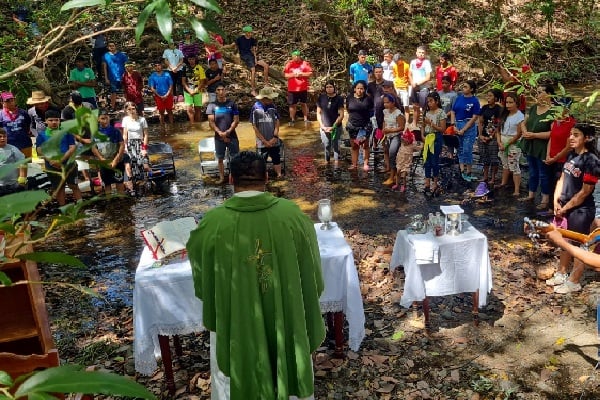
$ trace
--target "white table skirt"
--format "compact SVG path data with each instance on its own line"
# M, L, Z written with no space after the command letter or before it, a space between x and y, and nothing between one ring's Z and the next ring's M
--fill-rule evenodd
M152 375L157 367L156 357L160 356L160 348L157 335L180 335L203 331L202 316L202 303L195 295L191 267L187 259L156 268L150 250L145 247L143 251L136 271L133 298L134 322L134 354L136 371L144 375ZM345 240L342 232L338 227L328 230L320 230L321 224L315 224L321 257L325 289L320 299L321 312L343 311L349 324L349 347L357 352L365 335L364 324L365 320L359 280L353 257L352 250Z
M487 237L469 224L463 226L464 232L457 236L445 235L438 237L420 234L410 235L404 230L398 231L390 263L390 269L394 270L397 266L403 266L405 273L405 282L400 304L405 307L410 307L414 301L422 301L427 296L443 296L479 290L479 308L487 304L487 296L492 288L492 279L491 264L489 258ZM420 247L425 246L424 242L430 243L425 252L420 249L416 250L414 242L419 243ZM434 253L428 260L423 253Z
M318 223L315 226L318 241L325 287L320 299L321 312L334 312L343 311L349 326L349 348L357 352L365 335L365 318L358 274L354 261L352 249L347 243L341 230L333 222L334 228L327 230L320 230L322 224Z

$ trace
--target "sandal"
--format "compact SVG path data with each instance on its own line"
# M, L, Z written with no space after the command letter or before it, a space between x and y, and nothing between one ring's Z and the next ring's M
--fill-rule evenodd
M535 197L523 197L525 198L520 198L519 201L524 202L531 202L535 200Z

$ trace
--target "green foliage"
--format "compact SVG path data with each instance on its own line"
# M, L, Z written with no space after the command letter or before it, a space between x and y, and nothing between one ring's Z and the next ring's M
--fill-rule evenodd
M430 49L438 54L445 52L450 52L451 46L451 42L449 38L446 34L445 34L440 37L440 38L435 40L428 44Z
M148 399L157 399L151 392L141 385L128 378L111 373L91 371L85 371L81 366L67 365L47 369L28 375L21 383L21 378L14 382L7 373L0 371L0 398L13 400L26 398L33 399L56 399L55 393L73 393L100 394ZM16 387L15 393L11 394Z
M354 24L360 27L370 28L374 25L374 20L371 16L369 11L371 8L374 2L373 0L336 0L335 3L335 9L340 12L345 14L349 13L353 14Z
M483 376L481 376L476 380L471 381L471 386L475 392L480 393L489 393L493 391L494 386L493 382L489 379Z
M558 83L557 93L554 98L560 101L555 102L551 108L551 114L548 118L548 120L552 120L561 119L567 113L575 118L579 122L588 123L592 123L594 118L598 118L598 110L594 107L600 93L600 90L596 90L589 96L576 101L570 93L569 94L563 85ZM567 108L560 100L565 98L569 98L573 100L573 103Z
M44 262L49 263L66 265L78 268L84 268L87 266L77 258L60 252L36 252L24 254L16 255L15 258L23 260L29 260L39 262Z

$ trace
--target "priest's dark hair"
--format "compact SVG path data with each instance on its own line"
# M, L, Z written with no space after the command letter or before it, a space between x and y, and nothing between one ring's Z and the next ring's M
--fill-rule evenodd
M230 167L232 179L234 186L249 186L256 185L260 182L266 182L266 162L262 155L256 152L250 151L242 151L233 158L230 163Z

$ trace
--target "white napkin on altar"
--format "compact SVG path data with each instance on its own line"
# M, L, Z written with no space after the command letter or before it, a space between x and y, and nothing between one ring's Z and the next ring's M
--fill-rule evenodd
M416 261L417 264L439 264L439 245L432 232L428 232L423 234L408 235L408 240L414 245Z

